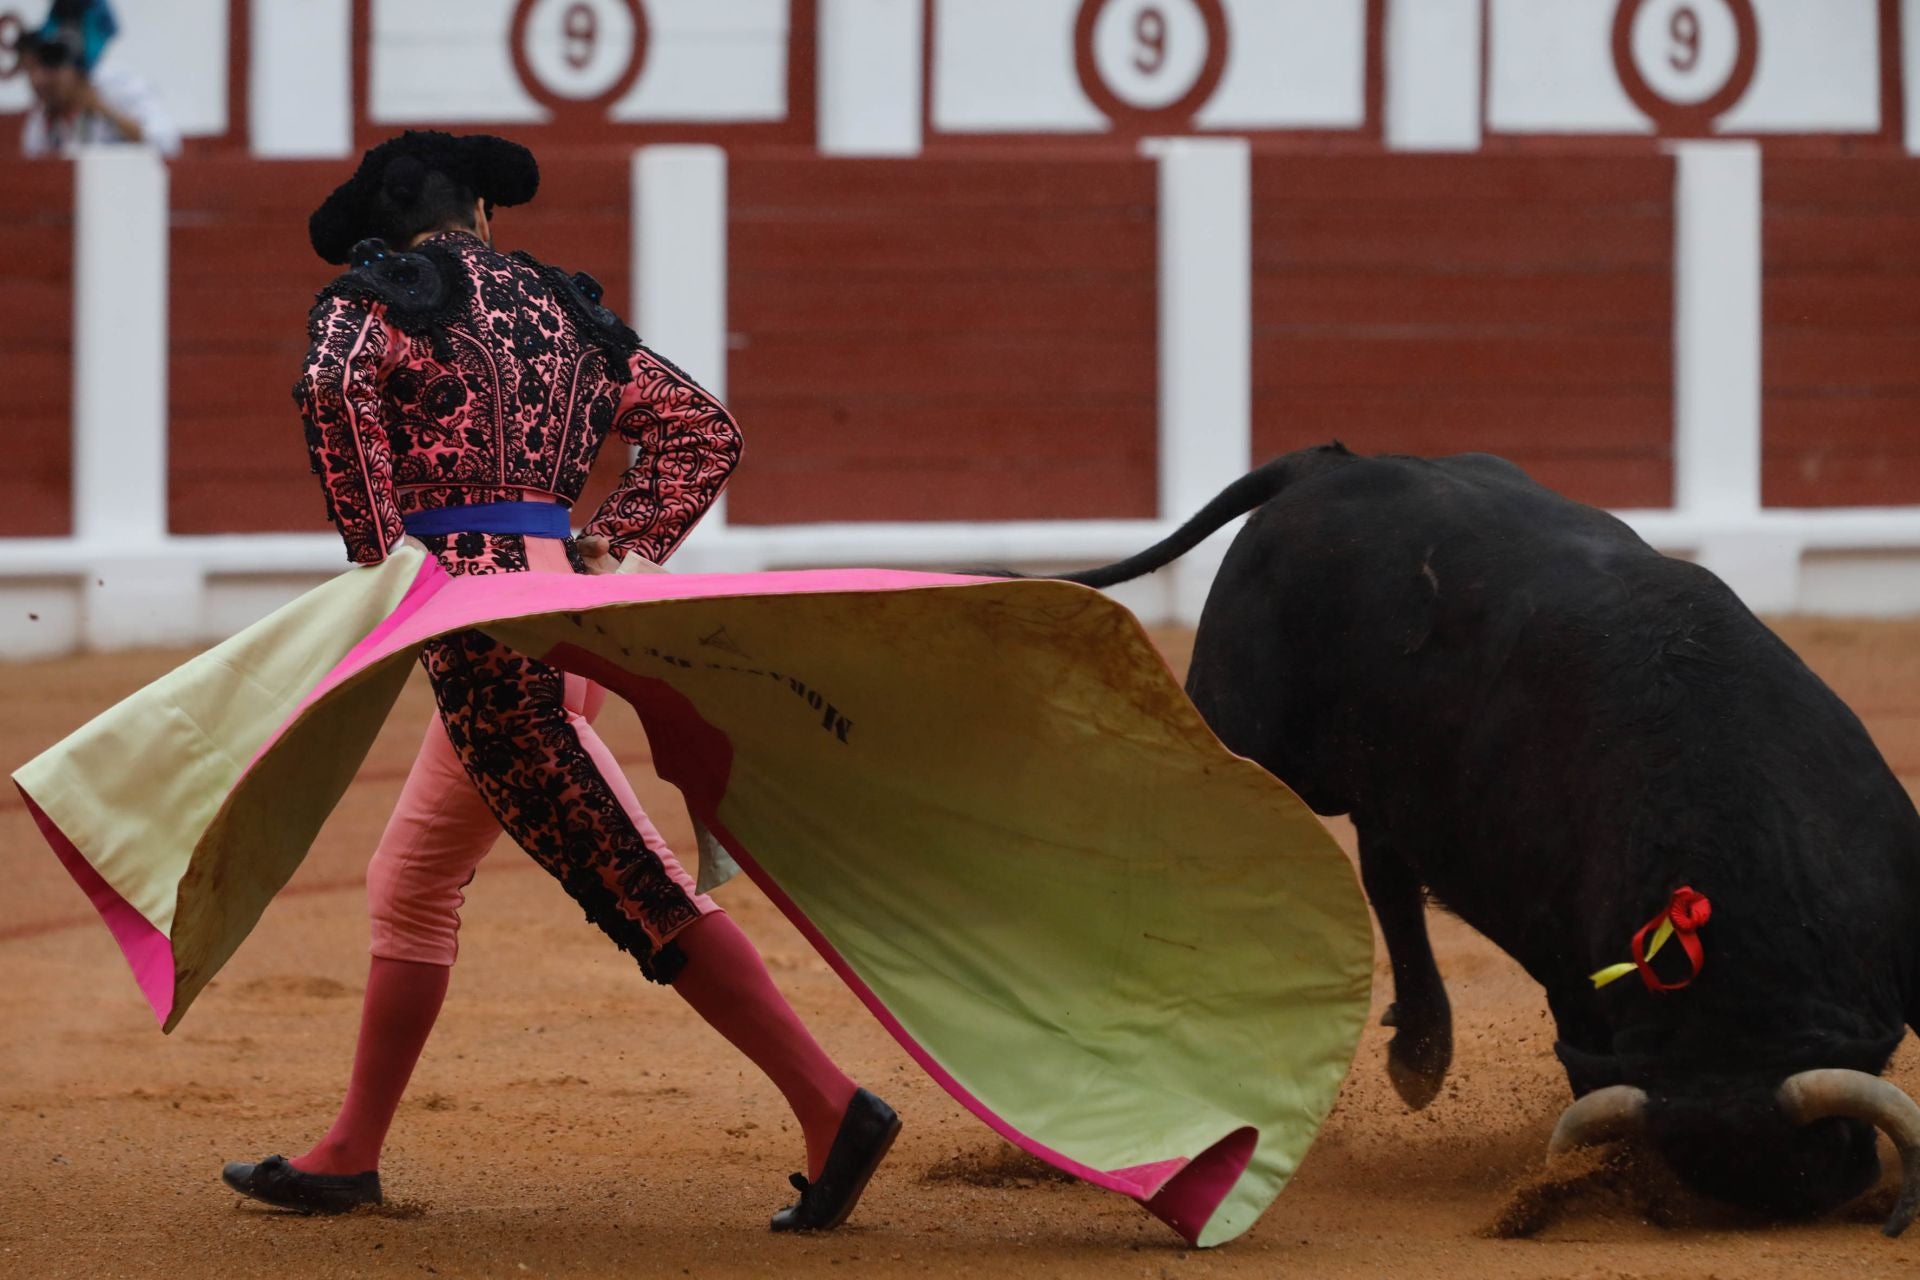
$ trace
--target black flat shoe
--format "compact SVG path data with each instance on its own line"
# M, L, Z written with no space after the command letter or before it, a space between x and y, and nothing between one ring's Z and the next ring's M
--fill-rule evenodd
M817 1183L796 1172L789 1180L800 1193L799 1201L773 1215L770 1226L776 1232L832 1230L842 1224L853 1210L872 1175L890 1149L902 1126L893 1108L865 1089L857 1089L840 1125Z
M257 1163L232 1162L223 1167L222 1180L233 1190L256 1201L305 1214L340 1214L363 1205L382 1203L382 1194L377 1170L351 1175L310 1174L297 1169L282 1155L273 1155Z

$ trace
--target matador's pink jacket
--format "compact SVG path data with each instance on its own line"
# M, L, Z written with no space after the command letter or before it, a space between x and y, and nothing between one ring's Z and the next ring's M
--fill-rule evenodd
M567 274L521 253L499 254L471 234L452 232L433 237L407 253L381 253L374 245L355 250L356 265L321 293L310 319L311 351L294 395L303 417L314 471L322 479L329 513L355 563L378 563L402 535L405 515L433 508L552 497L573 504L609 431L638 447L636 462L581 531L608 537L616 557L630 551L660 563L680 544L719 494L741 453L741 433L723 406L684 373L648 350L600 301L592 278Z

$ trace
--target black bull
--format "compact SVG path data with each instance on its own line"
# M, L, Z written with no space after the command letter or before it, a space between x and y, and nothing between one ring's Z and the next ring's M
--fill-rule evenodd
M1709 571L1659 554L1611 515L1558 496L1494 456L1361 458L1334 444L1281 457L1234 483L1167 541L1116 565L1063 577L1100 587L1159 569L1239 514L1255 512L1228 550L1199 622L1187 691L1227 746L1272 770L1321 814L1350 814L1359 836L1362 878L1389 950L1395 989L1388 1067L1400 1095L1416 1109L1433 1098L1451 1062L1451 1008L1425 932L1427 893L1512 955L1545 988L1575 1101L1554 1135L1555 1150L1638 1132L1697 1190L1777 1216L1821 1213L1864 1191L1879 1175L1873 1124L1887 1130L1903 1152L1905 1190L1886 1232L1897 1235L1920 1204L1920 1108L1878 1075L1920 1009L1920 817L1853 712ZM1657 994L1634 975L1597 990L1589 975L1627 957L1630 938L1685 884L1711 899L1701 974L1683 990ZM1676 946L1656 962L1669 978L1689 971Z

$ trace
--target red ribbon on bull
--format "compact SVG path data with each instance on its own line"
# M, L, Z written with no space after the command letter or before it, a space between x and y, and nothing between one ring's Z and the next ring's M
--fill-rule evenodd
M1711 918L1711 903L1707 897L1687 886L1682 886L1674 891L1668 904L1634 934L1631 943L1632 960L1604 968L1590 975L1595 988L1603 987L1630 973L1638 972L1645 987L1652 993L1672 992L1688 986L1702 971L1705 951L1697 933ZM1650 962L1670 938L1677 937L1692 971L1679 981L1666 982L1654 971Z

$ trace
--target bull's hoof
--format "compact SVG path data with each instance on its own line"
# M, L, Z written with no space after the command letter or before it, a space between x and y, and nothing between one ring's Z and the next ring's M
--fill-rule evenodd
M1445 1080L1445 1073L1430 1074L1416 1071L1390 1056L1388 1063L1388 1073L1395 1090L1411 1110L1423 1110L1437 1096Z
M1388 1074L1395 1090L1411 1110L1422 1110L1433 1101L1445 1082L1451 1059L1451 1036L1447 1030L1416 1037L1403 1028L1395 1036L1388 1053Z

